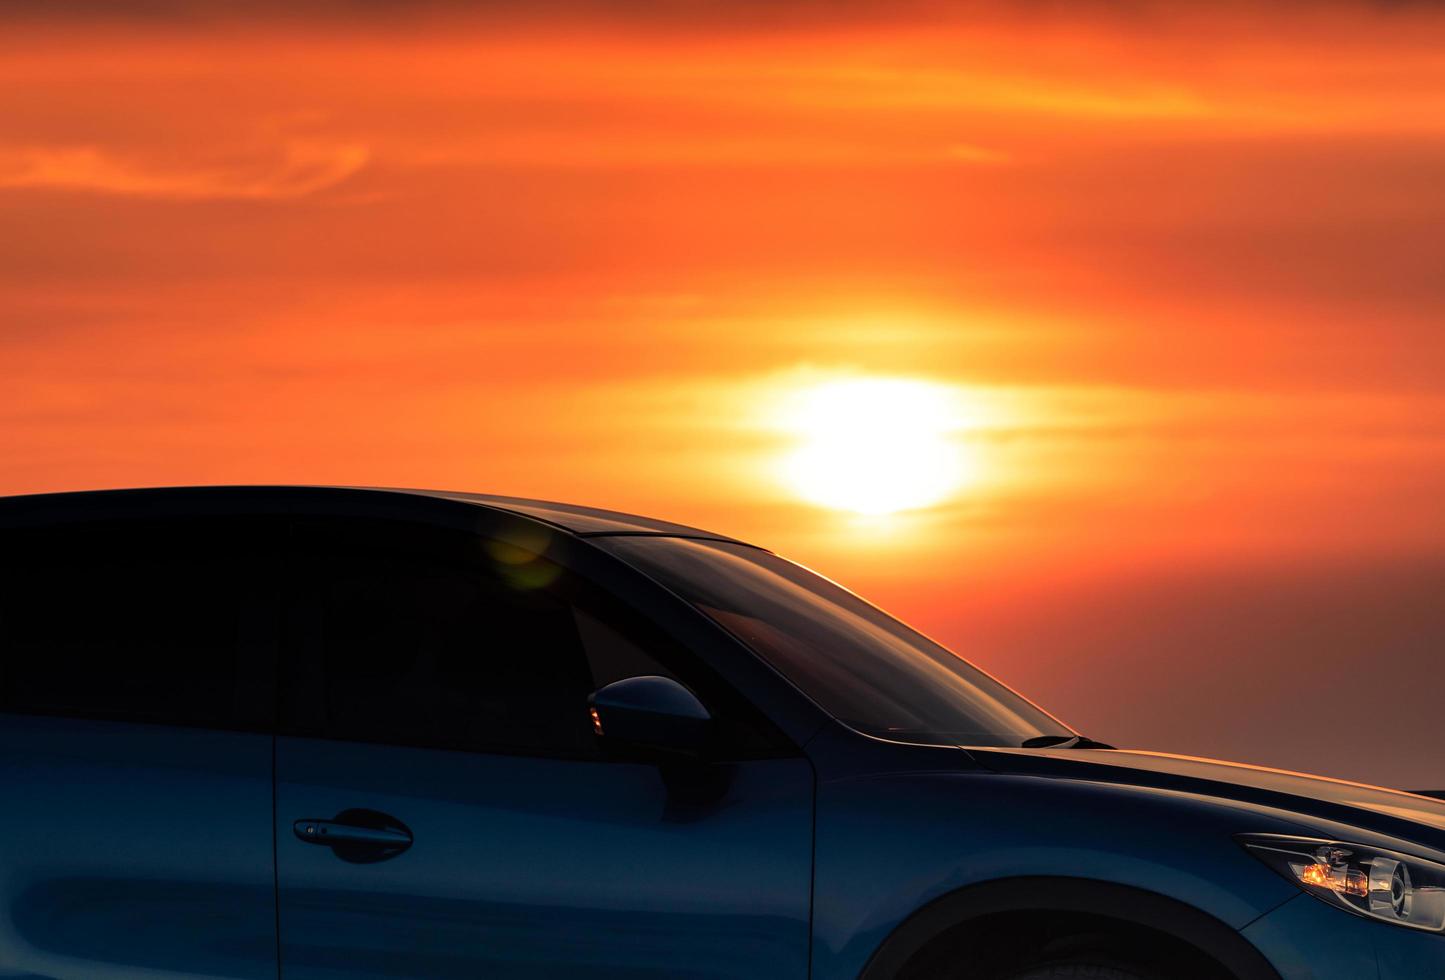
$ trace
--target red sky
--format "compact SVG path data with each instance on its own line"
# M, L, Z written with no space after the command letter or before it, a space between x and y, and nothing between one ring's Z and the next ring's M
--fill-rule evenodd
M701 524L772 546L854 587L998 674L1098 739L1413 786L1445 786L1439 722L1445 665L1445 8L1433 3L1133 4L498 4L480 18L463 5L335 3L107 5L11 3L0 12L0 493L175 482L341 482L471 489L596 503ZM969 461L968 475L932 505L876 518L813 504L784 479L800 439L785 406L820 385L856 378L898 379L946 394L965 419L939 438Z

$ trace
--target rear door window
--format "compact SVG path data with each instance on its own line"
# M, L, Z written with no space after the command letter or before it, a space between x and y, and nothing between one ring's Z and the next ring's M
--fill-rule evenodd
M257 522L203 519L131 521L6 532L0 552L0 711L228 729L268 729L273 719L277 609L264 580L266 527Z

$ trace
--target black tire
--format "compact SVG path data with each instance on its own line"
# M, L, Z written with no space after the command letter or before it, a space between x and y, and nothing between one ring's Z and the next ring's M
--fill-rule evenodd
M1028 968L1009 976L1006 980L1163 980L1154 974L1147 974L1111 966L1081 962L1067 962Z

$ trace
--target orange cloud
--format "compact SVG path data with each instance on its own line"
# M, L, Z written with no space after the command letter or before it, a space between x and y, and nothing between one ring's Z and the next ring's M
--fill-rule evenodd
M355 143L329 143L295 140L286 142L274 157L217 166L186 166L183 162L147 163L94 146L61 146L0 149L0 188L66 190L179 200L231 199L236 201L300 198L341 183L364 167L370 155L366 145Z

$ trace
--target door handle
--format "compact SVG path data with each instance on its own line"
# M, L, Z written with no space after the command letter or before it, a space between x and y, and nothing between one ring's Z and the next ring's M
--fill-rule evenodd
M293 831L299 840L332 848L336 856L353 863L370 863L396 856L412 845L414 839L409 829L396 819L372 810L350 809L342 812L332 819L303 818L294 822Z
M325 845L356 844L392 847L397 846L409 846L412 841L410 834L396 830L355 826L334 821L316 820L297 820L295 824L295 833L302 841Z

